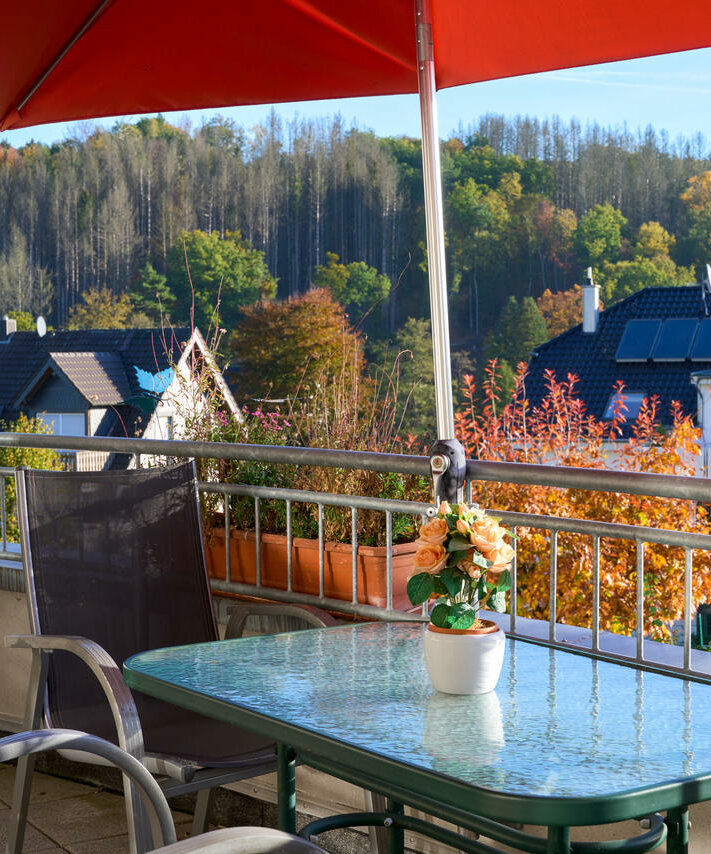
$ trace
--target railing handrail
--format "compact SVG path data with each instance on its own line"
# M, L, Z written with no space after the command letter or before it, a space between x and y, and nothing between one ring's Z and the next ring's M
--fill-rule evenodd
M0 447L21 447L72 450L99 450L128 455L224 459L337 468L358 469L414 475L430 476L429 459L424 456L284 446L110 437L78 437L0 432ZM567 467L470 459L467 463L467 478L473 481L505 482L510 483L684 499L711 503L711 479L701 477Z

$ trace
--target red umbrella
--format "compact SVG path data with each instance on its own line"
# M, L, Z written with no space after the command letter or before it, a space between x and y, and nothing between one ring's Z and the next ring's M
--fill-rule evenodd
M233 0L199 3L178 0L18 0L3 8L0 59L0 131L55 121L134 113L370 95L420 92L435 370L440 438L453 434L444 252L434 89L553 69L711 46L711 4L704 0L678 0L671 7L667 0L478 0L431 0L431 10L425 0ZM417 19L417 49L413 24Z

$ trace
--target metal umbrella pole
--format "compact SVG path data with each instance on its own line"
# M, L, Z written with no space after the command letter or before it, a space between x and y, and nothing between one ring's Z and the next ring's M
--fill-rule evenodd
M444 235L442 189L436 96L436 89L430 0L415 0L418 80L422 133L422 150L427 250L434 366L434 376L438 438L442 440L453 439L454 433L452 387Z

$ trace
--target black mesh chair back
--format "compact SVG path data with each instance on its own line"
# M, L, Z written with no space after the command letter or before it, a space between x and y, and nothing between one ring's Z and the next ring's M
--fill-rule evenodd
M194 464L186 463L172 467L120 472L24 472L26 499L23 548L28 545L28 572L33 583L33 631L38 634L83 636L100 644L120 666L132 654L154 648L212 641L218 638L204 556ZM270 744L265 740L135 692L147 752L180 757L213 766L234 764L236 759ZM71 654L58 651L51 655L47 711L51 726L78 729L115 741L115 727L104 693L84 664Z

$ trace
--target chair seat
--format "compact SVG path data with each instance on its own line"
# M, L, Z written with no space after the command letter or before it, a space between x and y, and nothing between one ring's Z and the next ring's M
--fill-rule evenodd
M304 839L276 830L257 827L223 828L155 850L152 854L190 854L200 852L204 854L319 854L326 854L323 849Z

